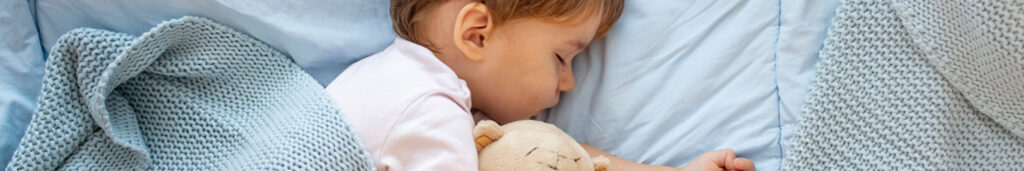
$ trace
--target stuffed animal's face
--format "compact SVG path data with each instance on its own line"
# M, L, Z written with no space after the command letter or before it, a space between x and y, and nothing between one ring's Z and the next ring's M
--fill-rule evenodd
M509 123L499 128L494 122L487 123L481 122L474 131L478 142L480 170L549 170L572 171L588 171L595 170L595 165L584 149L569 136L553 125L537 121L525 120ZM607 167L607 159L603 159L598 169L603 169ZM493 141L488 143L485 141Z

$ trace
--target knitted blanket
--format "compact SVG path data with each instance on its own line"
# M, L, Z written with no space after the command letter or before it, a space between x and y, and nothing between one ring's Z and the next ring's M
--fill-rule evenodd
M373 170L368 154L344 120L343 115L319 84L285 56L253 38L206 19L190 17L163 22L140 37L94 29L76 29L61 37L48 58L44 83L38 105L24 137L6 169L11 170L306 170Z
M784 167L790 170L831 170L844 169L867 170L902 170L907 168L928 170L1021 169L1024 165L1024 1L931 0L844 0L838 11L821 54L816 77L809 93L792 150L786 156Z

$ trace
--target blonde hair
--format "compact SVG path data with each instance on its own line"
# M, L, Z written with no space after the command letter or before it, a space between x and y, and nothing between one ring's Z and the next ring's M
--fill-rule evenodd
M598 38L604 36L618 20L621 15L624 4L624 0L473 0L482 3L490 10L495 25L500 25L504 22L514 19L530 17L539 17L558 20L568 19L571 17L577 17L584 12L597 12L589 10L600 10L602 18L594 38ZM415 28L423 19L423 13L432 6L449 0L391 0L390 12L393 23L393 29L398 36L404 39L421 44L425 43L422 39L422 33L417 33Z

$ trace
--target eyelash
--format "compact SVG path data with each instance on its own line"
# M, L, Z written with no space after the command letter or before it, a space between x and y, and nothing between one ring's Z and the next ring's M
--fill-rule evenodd
M555 55L562 65L566 64L566 62L561 55L560 55L556 53Z

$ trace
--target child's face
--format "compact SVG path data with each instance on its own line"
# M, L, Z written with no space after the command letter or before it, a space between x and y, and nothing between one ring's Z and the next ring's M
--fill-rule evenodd
M494 28L493 34L485 40L483 50L488 59L484 64L488 66L487 74L491 77L471 85L474 108L483 112L496 121L502 124L527 118L543 113L546 109L558 104L560 93L574 89L574 79L571 62L576 55L592 41L599 24L599 17L587 17L571 22L555 22L542 19L530 18L511 20L498 27Z

